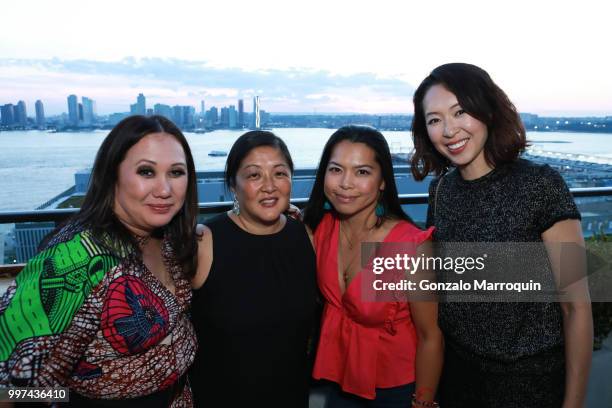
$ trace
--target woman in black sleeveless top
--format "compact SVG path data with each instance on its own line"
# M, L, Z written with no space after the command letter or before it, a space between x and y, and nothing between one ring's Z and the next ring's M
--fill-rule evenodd
M199 348L190 376L196 407L236 407L255 406L278 407L307 407L309 373L307 345L313 327L316 295L316 270L315 255L304 225L281 214L288 208L293 167L286 145L271 132L253 131L240 137L230 151L226 167L226 181L235 197L233 210L216 217L208 223L200 242L198 274L193 282L194 291L192 317L198 338Z

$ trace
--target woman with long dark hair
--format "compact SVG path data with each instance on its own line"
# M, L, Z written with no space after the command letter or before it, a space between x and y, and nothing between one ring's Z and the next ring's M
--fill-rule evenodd
M434 398L441 369L443 352L442 337L437 325L437 304L431 301L409 302L404 298L395 299L387 297L382 301L367 300L363 283L369 278L362 266L362 243L399 243L413 256L430 238L433 229L423 231L416 227L400 206L388 144L380 132L367 126L346 126L337 130L329 139L323 151L312 192L305 213L304 221L313 232L317 263L318 284L325 301L320 337L313 374L315 379L326 380L328 407L408 407L435 407Z
M70 407L150 407L191 406L190 388L185 385L185 372L192 362L196 351L195 333L186 313L190 305L191 291L189 280L196 272L197 243L194 234L197 212L195 168L188 144L181 132L173 123L161 116L132 116L121 121L102 142L95 160L88 190L80 211L47 240L40 253L30 260L0 301L0 383L6 386L70 387Z
M526 146L526 134L516 109L507 96L480 67L455 62L437 67L422 82L414 94L414 114L412 129L415 151L412 160L412 172L418 181L433 172L437 177L430 185L427 224L436 228L434 239L441 242L504 242L508 251L515 242L544 242L551 253L550 262L546 253L542 254L544 266L533 272L535 280L550 281L554 288L553 274L559 274L558 249L553 244L563 242L584 246L578 210L560 174L547 165L541 165L519 158ZM582 407L584 400L592 347L592 319L587 289L583 280L569 287L572 301L530 303L440 303L440 324L445 336L445 366L441 384L441 402L444 407Z

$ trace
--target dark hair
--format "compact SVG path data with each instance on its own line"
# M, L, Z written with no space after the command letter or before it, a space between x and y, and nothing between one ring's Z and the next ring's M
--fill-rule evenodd
M331 135L323 150L316 174L315 182L305 209L304 223L314 231L322 219L325 213L324 206L326 199L324 192L324 181L326 172L333 150L337 144L345 140L355 143L363 143L374 151L376 162L380 165L382 177L385 183L385 188L382 194L381 203L385 209L385 218L389 219L394 218L408 221L413 223L409 216L404 212L399 201L397 189L394 176L392 160L388 143L382 134L372 127L359 125L348 125L340 128Z
M422 180L432 171L438 176L448 169L450 161L437 151L431 142L427 131L423 101L427 92L432 86L440 84L455 95L460 106L470 115L487 125L488 136L484 147L485 159L490 166L495 167L499 164L511 162L517 159L527 146L525 130L517 110L502 89L495 84L486 71L474 65L462 63L451 63L437 67L420 84L413 96L414 112L412 123L412 134L415 152L411 160L411 170L416 180Z
M247 132L240 136L234 143L228 155L225 168L225 183L228 190L235 187L237 173L240 166L245 157L255 148L265 146L269 146L278 149L284 157L289 167L292 175L294 170L293 161L286 145L283 140L270 131L255 130Z
M194 233L198 211L195 166L188 143L181 131L169 120L162 116L152 116L148 117L136 115L125 118L114 127L101 144L95 159L88 189L80 210L70 221L90 230L97 236L103 236L108 233L121 244L131 246L139 250L135 239L126 227L119 221L114 212L115 189L118 179L118 170L129 149L149 134L163 132L171 135L181 144L186 158L188 181L185 201L181 209L166 226L153 233L158 237L165 233L169 238L178 261L183 267L184 274L189 278L195 275L197 264L197 244Z

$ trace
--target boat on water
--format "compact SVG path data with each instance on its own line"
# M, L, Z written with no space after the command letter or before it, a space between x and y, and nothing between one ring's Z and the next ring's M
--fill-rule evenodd
M213 150L207 154L209 155L207 156L218 157L222 157L227 156L228 153L224 151L217 150Z

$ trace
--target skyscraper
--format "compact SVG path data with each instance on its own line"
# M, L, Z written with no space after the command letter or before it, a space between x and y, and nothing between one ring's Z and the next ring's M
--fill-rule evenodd
M138 110L139 114L144 115L146 114L146 101L145 96L141 93L140 93L137 98L137 100Z
M137 96L137 100L135 104L130 105L130 113L133 115L146 115L146 100L145 96L141 93Z
M155 104L154 107L154 114L163 116L170 120L172 120L172 109L169 105L161 104Z
M86 97L82 97L83 115L83 124L87 126L91 126L94 122L95 113L94 110L94 106L95 102L91 99Z
M201 117L204 118L206 113L205 108L205 103L203 99L201 102Z
M243 99L239 99L238 102L238 121L237 125L239 128L243 128L244 126L244 106Z
M229 127L229 109L226 107L222 107L220 117L221 115L221 126L225 128L228 127Z
M36 119L36 123L38 127L44 127L46 123L43 104L41 100L37 100L35 103Z
M176 105L172 107L172 111L173 111L171 120L179 127L183 127L183 111L181 106L180 105Z
M234 105L230 105L228 112L228 122L229 128L236 128L237 126L237 113L236 109Z
M211 127L214 127L218 122L218 110L214 105L208 112L208 118L207 118L209 122Z
M1 124L4 126L11 126L14 124L15 120L14 106L11 104L4 104L0 109L1 120Z
M260 105L259 96L255 96L253 99L253 128L256 129L260 129Z
M26 127L27 123L27 115L26 106L24 101L20 100L17 104L15 108L15 122L20 126Z
M194 124L195 112L195 108L192 106L182 106L183 112L183 127L186 128L193 128Z
M69 95L67 99L68 103L68 108L69 124L73 126L77 126L79 122L78 101L77 96L73 94L74 95Z

